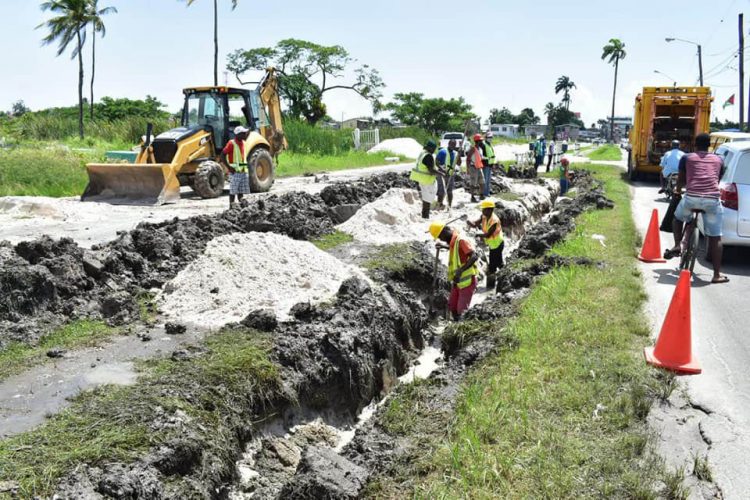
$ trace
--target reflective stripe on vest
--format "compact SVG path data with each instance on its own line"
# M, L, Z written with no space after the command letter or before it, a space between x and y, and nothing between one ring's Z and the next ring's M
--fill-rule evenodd
M417 159L415 167L412 170L410 174L410 179L415 181L423 185L428 185L433 184L436 180L436 176L430 173L429 169L422 162L425 157L430 154L426 151L422 151Z
M503 236L501 228L500 221L496 214L492 213L494 214L487 220L483 214L482 219L482 231L486 234L493 224L496 224L496 228L492 235L484 240L491 250L495 249L499 247L503 240Z
M238 161L240 158L244 159L242 154L241 149L236 139L232 141L233 145L232 163L229 164L235 172L239 173L243 173L247 172L247 163Z
M458 231L455 231L450 244L448 272L448 278L452 283L456 271L461 267L459 247L461 241L466 239L459 235ZM476 262L468 269L464 271L459 282L456 286L459 288L465 288L471 285L473 276L477 274Z

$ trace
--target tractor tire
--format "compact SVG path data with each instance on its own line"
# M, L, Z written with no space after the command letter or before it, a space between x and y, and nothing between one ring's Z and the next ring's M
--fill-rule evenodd
M214 161L209 160L201 163L194 176L192 187L195 193L202 198L206 199L217 198L223 193L225 182L225 175L224 170L220 164Z
M274 182L275 176L275 165L272 157L266 149L258 148L251 153L248 163L248 172L250 188L251 192L256 193L269 191Z

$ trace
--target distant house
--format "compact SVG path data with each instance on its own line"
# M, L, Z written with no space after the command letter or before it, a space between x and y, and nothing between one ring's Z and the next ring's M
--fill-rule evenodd
M519 132L520 126L516 124L490 124L489 131L495 136L500 136L504 137L515 138L519 136Z
M527 125L524 130L526 138L535 138L541 135L546 135L548 127L547 125Z
M563 140L574 141L578 140L580 128L578 125L572 124L563 124L555 127L555 135L558 140Z
M614 116L614 138L609 137L610 135L610 130L612 119L609 117L603 131L605 138L614 142L619 142L622 138L627 138L632 127L632 117L620 116L622 117Z
M373 119L368 117L359 117L345 120L342 122L340 128L345 129L367 129L372 128L373 124Z

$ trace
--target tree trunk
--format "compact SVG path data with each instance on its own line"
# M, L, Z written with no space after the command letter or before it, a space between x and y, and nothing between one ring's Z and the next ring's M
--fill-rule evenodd
M219 0L214 0L214 86L218 86L218 6L217 1Z
M619 60L618 56L615 61L615 70L614 83L613 94L612 107L610 129L610 141L614 143L614 128L615 106L616 91L617 85L618 72Z
M96 31L92 29L92 65L90 87L90 100L89 104L90 108L90 117L93 122L94 118L94 91L95 69L95 47Z
M82 51L82 42L80 30L77 33L78 50L79 72L78 94L79 100L79 135L80 139L84 139L84 129L83 118L84 114L83 107L83 95L84 73L84 69Z

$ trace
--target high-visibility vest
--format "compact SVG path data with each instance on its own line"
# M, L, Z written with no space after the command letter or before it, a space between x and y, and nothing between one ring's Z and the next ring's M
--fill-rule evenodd
M485 145L485 155L489 166L495 164L495 154L494 149L491 144L485 141L484 143Z
M455 166L456 156L449 149L445 148L440 148L438 155L441 151L445 151L446 155L445 165L449 175L452 175ZM437 160L437 154L436 157Z
M436 176L430 172L426 165L425 166L422 162L425 157L430 154L426 151L422 151L417 160L415 166L412 170L410 174L410 179L415 181L423 185L428 185L433 184L436 180Z
M461 267L459 247L461 241L463 240L467 241L471 246L471 242L460 235L458 231L455 231L450 244L448 272L448 280L452 282L456 272ZM472 279L477 273L476 263L463 272L457 285L458 288L465 288L471 285Z
M488 220L483 214L482 219L482 229L483 233L487 234L488 230L496 223L496 228L490 237L486 237L485 240L489 248L493 250L499 247L503 240L503 235L499 218L494 213Z
M247 163L239 160L246 160L243 157L242 150L239 145L237 139L232 140L233 147L232 158L232 162L229 164L236 173L243 173L247 172Z
M483 165L481 152L479 147L475 146L473 154L471 155L474 168L481 169L483 168Z

